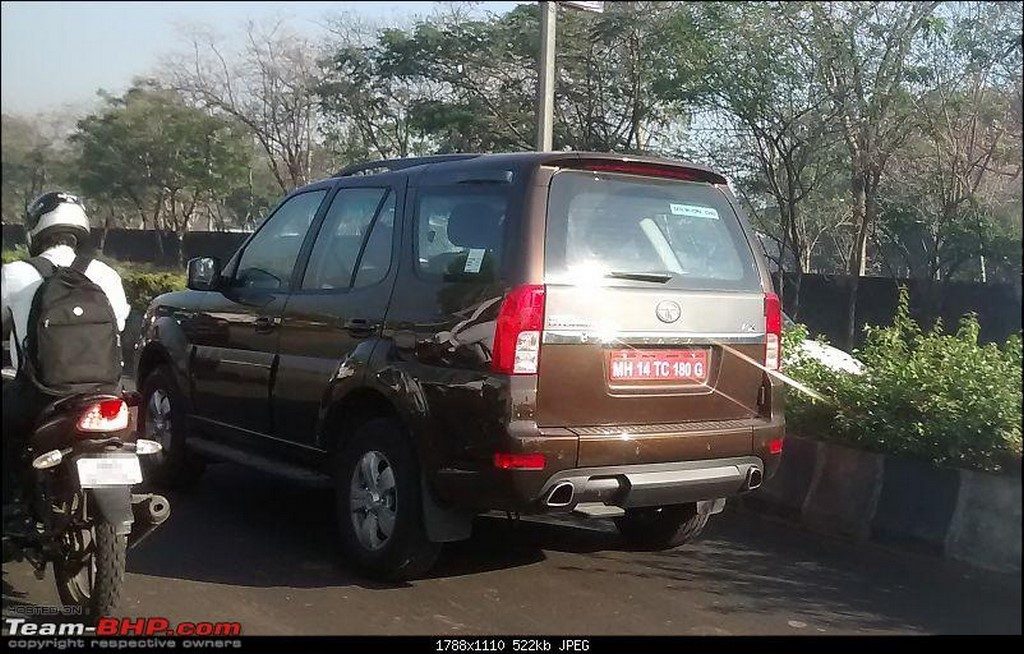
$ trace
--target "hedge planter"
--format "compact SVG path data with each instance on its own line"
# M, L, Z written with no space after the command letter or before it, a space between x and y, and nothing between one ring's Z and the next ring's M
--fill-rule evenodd
M992 569L1003 570L1021 570L1022 512L1021 478L995 476L971 471L960 471L961 483L954 514L946 541L946 554L952 558Z
M813 481L819 455L818 450L823 446L822 442L799 438L786 438L783 456L776 474L763 485L761 489L749 496L750 501L762 508L788 518L800 519L806 497Z
M814 476L803 506L803 521L814 529L862 538L868 536L881 485L883 470L883 456L833 444L822 444Z
M928 552L992 570L1019 572L1021 568L1021 478L1013 476L1002 476L955 469L937 468L925 462L905 457L865 452L834 443L789 436L778 472L763 487L745 498L745 504L799 521L813 530Z
M886 456L882 487L872 524L872 537L876 540L905 546L935 554L941 554L957 502L961 471L949 468L936 468L923 461L896 456Z

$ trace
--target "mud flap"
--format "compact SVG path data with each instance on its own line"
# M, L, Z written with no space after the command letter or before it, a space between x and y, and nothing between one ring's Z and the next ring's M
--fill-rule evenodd
M131 486L113 486L108 488L91 488L87 490L89 501L89 510L94 518L101 519L105 522L114 526L116 535L128 535L131 531L134 520L131 504Z
M471 535L472 521L475 514L442 507L436 501L424 476L421 475L421 491L424 525L428 540L436 543L451 542L468 539Z

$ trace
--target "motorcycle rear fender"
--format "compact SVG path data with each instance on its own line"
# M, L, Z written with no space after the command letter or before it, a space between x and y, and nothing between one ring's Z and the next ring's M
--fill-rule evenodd
M131 486L113 486L101 488L91 488L86 490L89 499L88 506L92 516L114 526L116 535L128 535L131 531L134 518L131 506Z

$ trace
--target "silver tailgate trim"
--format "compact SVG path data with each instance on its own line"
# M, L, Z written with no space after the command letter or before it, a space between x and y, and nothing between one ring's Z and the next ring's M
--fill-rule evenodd
M596 343L638 345L703 345L719 343L740 344L763 344L765 337L764 332L741 332L719 333L685 332L643 332L629 331L615 332L614 337L609 341L609 335L592 330L544 330L542 340L546 344L575 344Z

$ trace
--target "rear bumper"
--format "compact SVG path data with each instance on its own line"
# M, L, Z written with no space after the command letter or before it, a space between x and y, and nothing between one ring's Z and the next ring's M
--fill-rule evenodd
M497 470L488 463L479 467L439 470L435 487L438 499L448 505L477 510L502 510L529 513L560 509L545 502L555 485L564 480L574 484L573 503L602 502L615 506L655 506L729 497L748 490L749 471L756 468L764 480L772 477L782 456L771 453L770 442L784 435L784 423L780 415L773 420L752 420L743 425L703 424L685 430L665 425L633 430L627 439L616 433L579 433L584 430L537 428L534 423L519 422L499 450L517 453L539 452L545 455L547 464L543 470Z
M728 497L759 486L764 476L764 463L759 457L750 456L710 460L568 469L552 475L541 489L540 509L571 508L579 503L596 502L627 508L679 504Z

